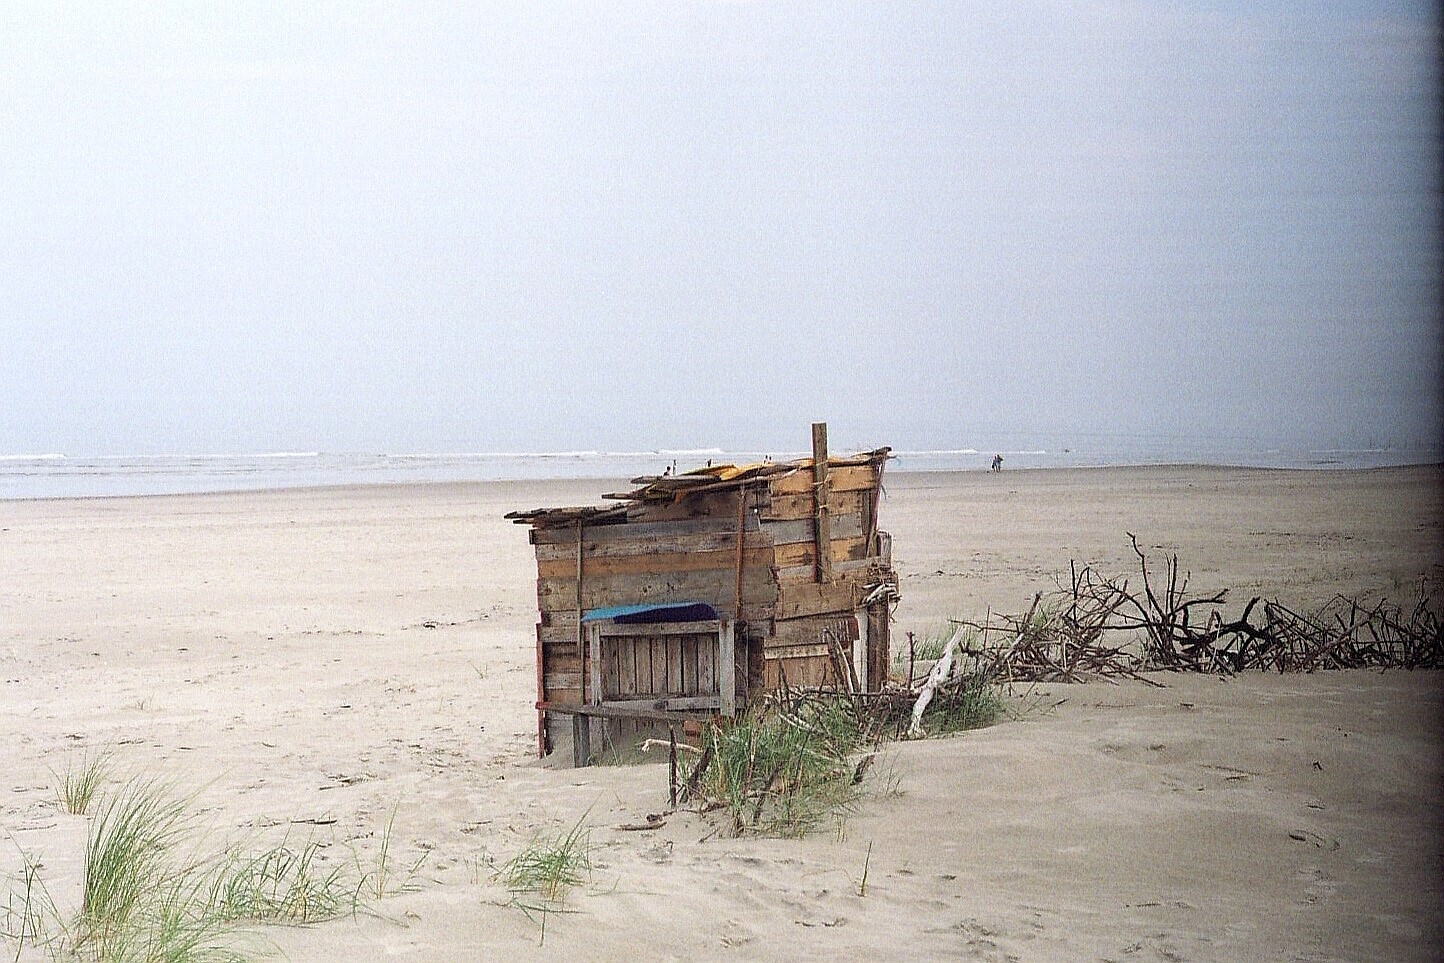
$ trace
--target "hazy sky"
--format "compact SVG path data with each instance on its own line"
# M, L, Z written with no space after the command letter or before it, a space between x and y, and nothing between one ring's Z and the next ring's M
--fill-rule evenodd
M808 422L824 418L841 444L989 448L1001 433L1051 444L1113 435L1313 445L1433 442L1440 428L1438 23L1428 2L1090 2L473 4L6 2L0 13L0 452L137 453L303 450L386 452L806 446Z

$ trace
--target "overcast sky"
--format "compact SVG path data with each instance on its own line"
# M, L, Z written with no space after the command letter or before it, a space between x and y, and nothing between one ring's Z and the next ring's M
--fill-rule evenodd
M102 454L300 450L387 452L806 446L809 421L829 420L835 441L906 448L992 446L1001 434L1048 444L1110 436L1312 446L1434 442L1440 420L1438 24L1428 2L1090 2L475 4L5 2L0 25L0 453Z

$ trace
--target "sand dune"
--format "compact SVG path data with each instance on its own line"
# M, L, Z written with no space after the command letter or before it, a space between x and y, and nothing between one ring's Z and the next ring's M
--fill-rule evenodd
M0 503L0 871L14 871L22 851L42 858L58 901L74 903L85 822L55 809L52 772L88 748L111 747L120 765L164 775L192 791L216 838L317 838L331 859L372 858L393 809L398 863L425 856L413 891L382 901L381 914L265 934L290 960L555 958L559 959L1434 960L1441 942L1440 679L1436 673L1322 673L1308 676L1164 677L1165 689L1135 684L1040 687L1014 703L1016 718L983 732L892 746L859 807L838 830L797 841L727 839L700 815L676 813L654 832L616 830L666 806L666 770L656 765L560 770L534 761L534 567L525 532L501 519L508 509L592 502L611 482L512 482L309 490L221 495ZM903 583L895 639L989 609L1017 612L1073 558L1125 574L1135 565L1125 531L1153 550L1178 553L1199 589L1229 588L1239 604L1258 592L1306 606L1337 593L1409 595L1420 576L1444 577L1439 468L1330 473L1195 468L893 475L882 511ZM548 924L546 943L491 877L533 834L582 820L592 828L596 874Z

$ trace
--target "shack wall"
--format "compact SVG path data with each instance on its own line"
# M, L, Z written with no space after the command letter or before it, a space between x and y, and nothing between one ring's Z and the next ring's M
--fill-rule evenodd
M772 545L754 513L744 512L739 544L737 490L709 494L703 513L693 505L642 506L633 518L618 523L534 528L532 534L538 565L538 700L567 705L592 700L590 654L580 640L579 613L606 606L700 601L711 605L726 617L761 627L768 625L777 596ZM734 690L745 695L749 680L745 653L760 641L745 630L736 639L740 670ZM543 737L554 745L570 737L567 719L546 719ZM607 723L606 736L622 741L640 732L638 725L618 720ZM604 664L603 678L611 677L618 667Z
M535 524L530 534L536 553L539 621L537 626L538 700L564 705L590 701L591 666L579 623L580 612L605 606L696 601L707 602L725 617L742 622L736 641L739 701L745 703L748 692L779 686L845 685L833 647L839 645L856 678L875 690L885 681L888 662L888 602L862 605L869 592L884 581L894 583L888 537L876 529L883 459L831 467L820 507L811 471L784 472L666 501L641 501L597 522L575 519L557 524ZM819 508L827 512L829 579L819 582L817 535ZM546 719L540 736L554 747L570 738L570 721L559 715ZM615 735L622 738L637 727L617 724ZM604 661L603 676L618 670Z
M885 680L889 644L886 603L859 611L871 588L892 577L887 539L878 537L877 523L882 461L832 468L828 474L824 504L828 516L830 581L818 582L817 518L819 506L812 474L800 471L770 480L764 503L759 506L759 523L773 541L778 596L771 625L764 638L755 684L762 687L847 685L850 680L840 677L835 645L854 661L853 677L873 690Z

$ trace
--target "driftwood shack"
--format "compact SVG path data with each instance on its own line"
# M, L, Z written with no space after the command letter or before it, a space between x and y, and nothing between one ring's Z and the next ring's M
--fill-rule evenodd
M826 425L813 425L813 457L789 462L710 466L690 472L632 479L635 490L604 495L616 505L535 509L506 516L530 528L538 566L537 695L539 754L571 747L574 764L587 765L594 747L628 744L645 730L741 711L755 694L778 687L839 686L871 691L886 682L890 609L897 596L889 536L877 526L886 448L842 458L827 455Z

